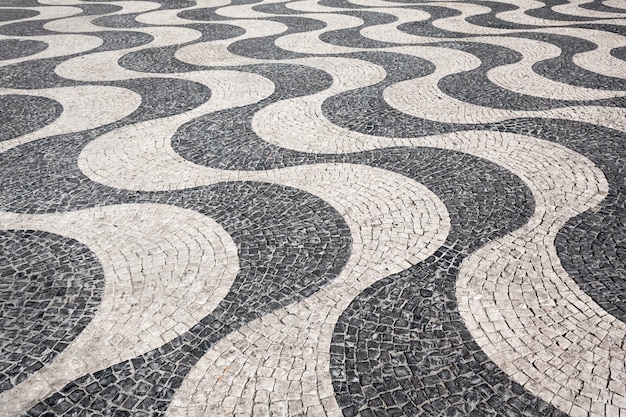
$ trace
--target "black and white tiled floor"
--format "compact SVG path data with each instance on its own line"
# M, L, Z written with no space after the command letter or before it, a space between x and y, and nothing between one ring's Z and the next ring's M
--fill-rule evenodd
M626 416L626 2L622 0L450 0L0 0L0 416L478 416Z

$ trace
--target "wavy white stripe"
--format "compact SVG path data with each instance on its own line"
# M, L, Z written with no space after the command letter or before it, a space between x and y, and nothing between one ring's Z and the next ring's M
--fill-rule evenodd
M626 17L626 12L622 13L603 12L599 11L581 8L580 6L584 4L588 4L593 2L593 0L568 0L569 3L552 6L552 10L556 12L572 16L576 16L588 18L620 18ZM623 2L621 6L624 6Z
M217 343L192 371L171 406L172 415L292 414L339 415L328 368L330 339L336 318L362 290L381 278L423 260L443 242L450 228L446 208L429 190L403 176L375 168L345 164L323 164L265 171L223 171L195 165L173 152L169 140L181 125L205 113L257 102L275 91L272 82L260 76L232 71L202 71L179 74L147 74L122 68L116 62L128 52L195 41L202 33L183 27L128 28L155 37L151 43L122 51L103 52L70 59L55 68L60 76L83 81L109 81L151 77L167 77L201 82L213 91L210 101L187 113L123 127L100 137L85 147L79 158L80 169L92 180L115 187L142 190L173 190L234 180L265 181L304 189L331 203L348 222L355 246L342 275L311 297L253 322ZM322 69L333 76L333 85L323 92L275 103L255 114L252 128L265 141L297 151L342 153L393 146L428 146L464 152L495 162L519 176L532 190L537 207L529 224L479 250L463 263L456 288L462 316L479 344L501 368L531 392L572 415L609 415L626 410L626 325L607 314L579 289L560 265L553 238L568 218L598 205L609 189L603 175L589 160L557 144L517 135L488 132L464 132L420 138L395 139L361 134L329 123L320 109L324 100L335 94L376 83L385 77L383 69L367 62L333 57L285 61ZM34 228L73 237L87 244L104 263L108 291L98 315L76 341L51 364L14 389L0 395L0 403L11 405L0 416L16 414L43 398L73 378L143 352L184 331L215 306L237 272L235 244L215 222L196 213L172 207L146 204L108 207L37 216L0 213L2 228ZM557 118L595 123L626 132L626 109L582 106L540 111L491 109L459 101L442 93L437 84L443 76L476 68L481 62L472 54L431 46L370 49L329 45L318 38L324 32L363 25L361 18L328 14L343 10L321 6L315 1L297 1L286 5L326 24L321 30L278 37L277 46L291 51L319 55L382 50L424 57L438 66L434 74L390 86L384 93L385 101L406 114L441 122L482 123L521 117ZM561 54L551 43L493 36L521 31L475 26L464 19L492 10L485 6L438 0L434 4L461 11L463 15L435 20L434 27L473 35L460 40L501 45L521 52L523 61L493 69L486 74L493 83L521 94L568 100L587 100L624 96L624 92L581 88L545 79L532 71L532 64ZM33 139L95 127L123 117L138 107L140 97L120 87L80 87L39 90L4 90L0 92L50 97L65 106L60 119L36 131L0 144L0 152ZM235 19L221 22L245 28L246 33L236 38L201 43L179 48L175 57L191 64L218 66L280 62L239 57L226 49L235 41L282 34L288 26L268 20L252 20L279 15L252 10L260 4L272 4L277 0L230 6L226 0L200 0L189 9L221 6L216 13ZM546 5L533 0L506 0L520 8L496 14L505 21L549 27L522 32L543 32L591 40L599 48L573 56L575 65L608 77L626 78L626 63L610 55L610 50L626 45L625 36L591 29L567 28L575 22L535 18L523 12ZM415 36L396 30L399 24L429 18L427 13L382 0L356 0L352 3L399 18L394 22L362 29L360 34L375 40L406 43L458 40ZM43 13L20 22L60 18L43 26L47 29L67 33L119 30L93 25L94 16L78 16L78 7L30 7ZM180 10L158 10L158 2L114 2L124 8L112 15L143 12L136 21L154 25L180 25L194 22L177 17ZM31 37L49 43L48 50L2 64L89 50L102 42L91 35L72 35L76 42L66 47L67 35ZM626 24L620 15L581 9L584 0L553 7L556 12L610 19L588 23ZM198 282L189 278L187 266L207 278ZM188 263L173 259L173 254L187 253ZM192 296L208 292L216 297L192 300ZM608 0L604 5L623 8L621 1ZM130 243L127 248L114 246L120 239ZM58 4L57 0L41 0L41 4ZM123 222L124 228L113 229L114 222ZM163 256L150 258L153 248ZM91 4L69 0L64 4Z
M519 7L519 9L498 13L495 15L499 18L509 22L537 26L568 26L579 22L563 21L534 17L524 13L529 10L542 8L546 6L545 3L533 0L524 0L522 5L515 1L506 1L509 3ZM602 23L623 25L625 23L618 18L593 21L589 21L584 23Z
M0 66L5 66L21 62L37 59L41 59L57 57L86 52L99 46L103 43L101 38L95 36L83 35L66 35L61 34L57 35L35 36L28 37L28 41L38 41L46 43L49 46L43 51L30 55L24 57L0 61ZM0 35L0 41L9 39L22 40L25 38L14 36L8 36Z
M608 192L608 185L601 171L588 159L565 148L542 141L504 137L505 142L490 147L494 153L514 147L522 151L523 159L510 162L498 159L501 165L515 173L531 188L536 204L535 214L526 225L510 234L490 243L473 254L463 263L455 289L461 314L468 328L479 345L500 368L534 394L572 415L583 415L602 416L611 415L626 404L624 359L626 354L626 325L608 314L579 289L561 266L554 245L556 234L568 219L599 204Z
M63 106L63 110L59 117L51 123L37 130L6 141L0 142L0 153L19 145L49 136L72 133L94 128L114 122L130 114L138 108L141 103L141 97L132 91L124 88L105 86L76 86L74 87L62 87L36 90L0 89L0 94L25 94L29 96L47 97L56 101Z
M274 16L281 16L276 14L260 12L253 10L255 6L279 3L284 3L284 0L264 0L260 2L251 4L246 4L228 5L224 7L221 7L216 10L216 14L221 16L239 19L259 19Z
M349 226L353 241L350 259L339 276L317 293L294 305L281 309L247 325L218 342L195 366L175 396L170 409L170 416L252 415L274 413L278 415L342 415L335 401L329 367L330 346L334 325L341 313L360 292L381 278L403 270L429 256L444 242L449 230L449 220L446 208L434 194L421 185L401 175L375 168L345 164L320 164L279 170L272 173L271 182L299 188L319 196L338 210Z
M80 8L61 5L53 7L19 7L23 10L33 10L39 12L39 14L35 16L23 19L0 22L0 27L18 23L23 23L42 20L63 18L82 13L84 11Z
M572 37L573 39L580 38L595 43L598 47L590 51L575 54L572 61L577 65L590 71L595 72L610 77L626 79L626 62L611 55L610 50L626 46L626 37L615 33L589 29L569 28L558 28L553 29L546 29L545 32L558 34Z
M99 52L73 58L63 61L55 68L55 72L62 77L74 80L94 82L104 81L123 80L135 78L162 77L170 77L170 74L148 73L127 70L118 64L119 59L131 52L149 48L174 45L195 40L201 37L201 32L192 29L176 27L150 27L133 30L154 36L154 40L147 45L119 50Z
M282 33L289 29L286 25L278 22L274 22L270 20L261 21L249 20L230 20L226 22L243 28L247 31L241 36L225 40L201 42L179 48L175 53L175 57L183 62L197 65L216 66L229 66L255 64L266 62L276 62L271 60L260 60L244 57L232 53L227 49L233 42L248 39L270 36Z
M501 65L488 71L487 76L489 80L495 84L507 89L521 94L558 100L570 100L574 101L595 100L626 96L626 92L617 90L601 90L574 86L545 78L533 71L532 66L537 62L561 55L561 49L549 43L522 38L488 37L482 37L477 41L502 46L520 52L522 59L515 63L507 65ZM585 67L577 61L588 60L593 60L593 71L600 74L605 67L614 68L616 73L619 66L623 67L622 77L626 77L626 63L616 58L608 59L606 55L610 56L610 50L614 46L605 41L606 48L601 53L597 48L593 54L579 54L575 56L574 61L578 66ZM563 35L573 33L563 28L560 28L551 32ZM579 36L589 40L594 37L586 37L579 33ZM622 65L615 65L612 61L620 61ZM580 28L575 30L580 33ZM583 57L576 58L579 55Z
M315 94L277 102L262 109L254 116L252 124L255 131L263 140L281 147L303 152L336 153L346 153L390 146L412 145L416 139L392 138L362 134L330 123L323 115L322 108L323 101L334 95L360 86L349 82L355 78L352 73L368 71L369 75L361 86L371 85L381 80L384 73L377 74L373 70L377 67L362 61L355 61L353 71L349 65L333 67L327 64L325 70L333 75L334 83L329 89ZM437 80L445 75L480 66L480 61L473 55L458 51L442 54L441 48L429 47L402 47L391 49L395 52L410 54L437 61L437 69L431 77ZM329 63L335 62L336 58L332 58ZM413 95L412 90L406 93ZM424 94L421 90L418 95Z
M396 4L387 2L373 3L372 7L365 10L354 8L340 8L325 6L305 0L287 3L286 6L288 9L310 13L336 13L342 11L353 11L376 12L396 17L399 20L375 26L384 30L388 30L404 23L418 21L427 20L431 15L424 11L416 9L409 9L401 7Z
M0 223L4 229L18 229L41 230L73 238L87 245L95 254L103 266L105 281L105 291L96 315L76 339L49 364L12 389L0 393L0 416L7 417L20 414L73 380L87 373L97 371L154 349L186 331L214 309L227 293L238 271L237 247L228 234L213 220L196 212L166 205L150 204L128 204L130 205L107 206L66 213L35 215L0 213Z
M443 48L434 53L433 48L420 47L419 54L423 57L435 63L438 68L435 72L425 77L399 82L385 89L383 95L385 100L393 107L408 114L425 119L449 123L467 123L472 124L496 122L512 118L533 117L554 118L599 124L626 132L626 109L620 108L592 106L575 106L536 111L500 109L480 106L458 100L443 93L438 86L439 80L444 76L458 71L450 67L451 57L468 55L462 52Z
M537 192L537 184L541 184L545 187L554 187L549 191L559 195L572 188L574 196L578 191L586 200L582 207L589 207L599 201L606 192L606 183L600 171L584 158L553 143L524 137L517 135L507 135L490 132L465 132L410 140L414 145L438 147L466 152L495 162L509 169L529 183L532 189ZM170 154L159 161L163 171L150 171L158 177L172 179L160 181L159 188L165 189L191 186L229 180L252 180L276 182L301 188L313 192L307 184L293 184L294 178L306 178L308 182L317 182L318 174L304 172L292 173L299 168L255 172L226 172L204 167L198 167L181 159L177 159ZM85 162L80 166L93 179L99 181L103 179L116 186L121 186L129 180L115 175L131 171L134 158L127 160L124 168L115 173L110 168L116 165L117 161L108 161L101 165L100 177L94 178L93 172L85 169ZM96 149L118 149L117 145L108 140L99 139L92 143L93 148L86 148L80 160L85 161L92 155L100 155L96 157L91 157L91 161L103 161L104 154ZM573 293L577 298L563 299L559 303L575 306L582 303L589 306L593 315L590 320L600 320L605 313L584 295L578 291ZM531 390L538 396L562 408L563 404L553 397L545 395L545 390ZM555 169L553 174L548 168L540 170L536 164L547 163L545 154L550 156L550 164L560 166L561 170ZM259 383L255 374L257 367L241 367L241 372L253 372L249 377L252 385ZM268 322L261 326L260 334L267 335L273 325ZM608 334L621 334L619 324L612 323L617 327L608 329ZM244 343L241 335L233 335L229 343ZM326 399L324 403L316 400L316 406L325 404L329 408L324 411L332 410L332 401ZM624 347L611 346L616 355L624 354ZM607 393L619 403L619 395L609 389ZM570 210L560 221L564 221L578 211ZM568 281L568 286L572 288L577 286L566 276L560 279ZM534 233L532 224L523 229L525 233ZM569 201L558 201L559 207L569 207ZM572 401L581 401L580 406L584 406L586 400L583 396ZM164 149L153 149L153 156L157 156ZM539 205L543 204L542 194L537 194ZM317 191L316 193L329 202L329 197ZM236 355L245 356L251 351L244 350ZM223 362L217 361L217 365L206 364L209 368L219 366ZM318 399L327 398L326 393L319 393ZM222 403L225 408L227 404L233 404L231 399ZM181 178L192 179L192 183L179 180ZM567 178L574 178L575 184L571 185ZM143 146L137 142L134 146L137 150ZM301 167L301 169L318 169L317 165L310 168ZM554 233L558 230L558 225L553 225ZM281 330L281 334L289 334L288 330ZM607 345L601 345L596 349L604 349ZM207 412L215 412L215 408L209 408ZM277 178L290 178L288 182ZM246 407L247 402L243 401L241 407ZM209 362L218 357L210 356ZM213 378L208 384L216 383ZM166 150L168 144L161 144ZM577 383L584 384L584 378ZM183 410L189 412L192 408ZM521 383L528 382L520 379ZM215 373L209 372L213 377ZM582 192L586 189L591 191ZM318 307L312 310L317 311Z
M289 51L307 54L336 54L356 52L364 49L350 47L333 45L320 40L319 35L323 33L335 30L352 28L360 26L364 24L363 20L356 17L345 15L337 15L317 13L299 15L303 17L318 20L325 23L325 27L321 29L281 36L274 42L278 47Z
M189 20L179 17L178 14L183 10L179 9L165 9L163 10L157 10L145 13L143 13L135 18L136 21L140 23L155 25L177 25L195 23L203 23L196 21ZM203 8L225 6L232 2L229 0L195 0L195 5L184 9L185 11ZM219 24L223 22L213 22ZM228 22L224 22L222 23L231 24Z
M145 1L136 1L113 1L114 5L122 7L122 9L109 14L125 14L142 12L152 10L161 7L161 4L157 2ZM38 0L38 3L50 6L59 7L59 3L74 5L93 5L93 2L80 0Z
M328 391L330 380L320 368L327 359L328 337L318 337L312 329L319 321L324 335L328 336L337 314L328 316L317 302L317 296L249 325L218 343L193 371L174 404L175 415L227 415L239 412L247 413L260 412L269 404L269 410L326 414L338 413ZM517 243L520 237L529 235L544 236L542 228L536 223L545 221L554 234L561 225L551 222L555 217L541 217L554 205L568 208L561 210L559 222L563 222L581 210L597 204L605 195L608 187L602 173L585 158L556 144L522 136L487 132L457 133L452 141L449 137L436 137L425 139L423 145L462 151L496 162L518 175L530 186L538 200L537 216L519 232L501 239ZM625 356L626 346L622 346L623 324L606 317L606 313L582 292L570 290L577 285L565 274L560 278L563 282L562 294L552 293L551 298L558 297L559 311L576 311L584 305L586 318L570 331L577 335L588 334L576 340L590 340L597 331L588 324L602 322L602 343L595 345L589 343L584 347L592 352L590 358L602 357L602 363L615 369L614 378L604 375L606 384L595 385L594 409L610 409L621 404L622 397L616 383L623 375L614 361ZM535 381L542 381L538 386L520 377L520 368L513 364L503 365L511 356L495 355L494 360L534 394L568 412L585 406L590 399L588 374L568 375L567 383L587 388L577 395L565 385L556 391L571 402L569 408L557 397L549 395L549 390L554 388L551 371L541 368L546 375L531 374ZM527 332L538 331L544 335L562 331L558 316L554 312L549 321L542 315L541 329L525 328ZM530 256L518 263L504 257L500 258L504 267L512 263L524 271L535 269L536 257ZM579 356L564 353L555 366L582 364ZM559 261L549 256L550 251L531 240L536 256L547 256L552 268ZM499 322L495 325L484 324L497 341L508 335ZM339 300L333 283L328 288L331 298L322 300L331 307L346 303ZM542 293L537 298L525 300L534 308L546 303ZM572 209L568 205L571 195L583 202L581 206ZM511 344L523 353L530 340ZM507 306L511 304L510 294L498 299ZM333 198L323 194L317 194L334 205ZM493 314L492 303L485 301L489 314ZM461 289L460 300L464 304L467 298ZM304 174L300 178L316 178L316 175ZM299 408L291 410L288 399ZM364 273L363 268L355 268L359 276ZM463 276L458 287L463 288L465 281ZM606 368L599 364L597 374ZM321 290L319 297L323 297L327 290ZM520 328L513 322L514 332ZM487 349L487 353L494 354L494 349ZM346 267L347 275L354 269ZM264 389L273 394L263 395ZM525 316L523 305L520 315ZM310 361L322 358L315 364ZM478 341L484 343L484 337Z
M216 87L205 81L214 92L212 97L206 105L185 114L123 127L101 136L85 147L79 158L79 166L84 173L93 180L117 188L153 190L182 189L222 181L243 179L241 172L221 171L196 165L182 158L171 149L170 140L179 126L204 113L247 103L231 101L236 97L246 98L245 90L235 90L236 87L245 86L250 89L247 97L249 102L262 99L272 92L273 85L262 77L250 75L250 83L241 83L243 73L232 72L231 83L224 89L220 100ZM334 76L334 87L339 91L377 82L386 76L381 67L359 60L336 58L331 61L318 58L309 58L289 61L324 69ZM306 144L308 138L315 143L331 140L338 144L349 132L346 128L337 136L320 135L318 126L310 126L311 130L306 132L304 138L298 135L307 129L309 125L287 134L296 143ZM286 133L294 126L290 122L294 109L287 100L288 107L274 111L272 117L265 126L287 126L280 131ZM305 107L298 120L318 120L311 117ZM373 146L390 142L386 137L382 139ZM215 80L226 78L217 70ZM255 178L261 178L265 173L250 173ZM329 123L330 128L337 127ZM311 132L318 132L312 137Z

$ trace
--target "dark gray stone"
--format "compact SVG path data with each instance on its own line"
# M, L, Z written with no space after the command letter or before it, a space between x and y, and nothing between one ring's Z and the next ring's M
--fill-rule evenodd
M98 307L104 290L104 275L96 256L84 245L74 240L45 232L24 230L0 230L0 338L0 392L11 388L23 381L26 377L54 359L90 322Z
M0 123L3 127L0 131L0 142L12 139L39 129L51 123L61 115L62 111L62 107L58 102L44 97L21 95L2 95L0 98Z

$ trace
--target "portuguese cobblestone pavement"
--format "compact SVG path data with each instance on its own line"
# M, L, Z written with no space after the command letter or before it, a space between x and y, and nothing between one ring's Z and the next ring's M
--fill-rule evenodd
M173 416L569 416L626 417L626 2L619 0L0 0L0 416Z

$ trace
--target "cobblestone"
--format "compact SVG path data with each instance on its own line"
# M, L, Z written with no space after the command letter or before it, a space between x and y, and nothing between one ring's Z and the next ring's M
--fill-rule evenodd
M148 0L144 1L0 0L0 313L0 416L401 416L626 416L626 153L626 8L619 0L569 1L259 0Z

